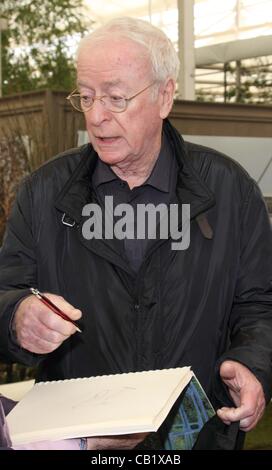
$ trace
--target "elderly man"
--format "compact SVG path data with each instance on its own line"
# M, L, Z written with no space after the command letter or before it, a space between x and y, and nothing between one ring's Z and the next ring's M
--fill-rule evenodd
M272 310L272 237L266 209L257 185L236 162L210 149L185 143L167 119L172 106L178 69L178 60L173 46L160 30L140 20L122 18L114 20L83 39L77 55L77 89L68 97L74 107L84 113L90 144L68 151L45 164L25 181L20 190L10 218L0 259L1 319L0 345L2 358L38 366L37 380L50 380L190 365L216 407L218 415L225 424L240 421L240 430L249 431L258 422L271 395ZM190 207L190 242L181 249L173 249L171 234L163 238L158 235L137 237L134 231L141 225L138 220L128 221L124 238L109 226L109 219L117 224L125 204L131 207L134 215L137 207L148 204L178 208L179 228L182 218L182 204ZM140 435L113 438L88 439L88 448L132 448L144 438ZM73 320L79 320L84 333L78 334L74 325L56 315L29 292L31 286L43 291ZM98 221L94 217L86 230L86 219L95 206L100 207L104 222L102 236L96 236L91 227Z

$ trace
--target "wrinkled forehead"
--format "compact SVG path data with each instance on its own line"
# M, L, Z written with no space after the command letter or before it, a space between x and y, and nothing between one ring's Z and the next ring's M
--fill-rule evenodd
M133 75L140 78L142 75L147 76L152 74L151 60L147 49L145 46L127 38L118 37L90 38L82 46L78 52L77 63L78 72L84 69L92 71L97 74L112 73L118 73L128 75Z

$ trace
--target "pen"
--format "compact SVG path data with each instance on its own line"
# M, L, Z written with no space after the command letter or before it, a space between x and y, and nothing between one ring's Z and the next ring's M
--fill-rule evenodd
M31 293L34 295L52 311L58 315L65 320L71 323L76 327L76 331L82 333L82 332L75 322L55 305L50 299L43 294L39 292L39 290L34 288L30 288Z

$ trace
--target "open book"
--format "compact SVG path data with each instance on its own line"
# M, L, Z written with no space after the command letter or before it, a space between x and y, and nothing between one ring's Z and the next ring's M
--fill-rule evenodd
M189 367L121 374L38 383L32 388L7 416L7 420L13 445L17 445L44 440L56 440L75 437L113 435L156 431L165 419L178 397L194 375Z

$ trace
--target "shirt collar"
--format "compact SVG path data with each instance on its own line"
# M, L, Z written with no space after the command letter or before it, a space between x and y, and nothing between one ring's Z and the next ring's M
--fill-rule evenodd
M105 163L98 158L96 166L94 172L92 176L92 184L93 184L95 188L101 185L102 184L107 183L111 181L119 179L118 178L118 176L111 170L110 166Z
M148 185L152 186L157 189L164 192L170 192L170 182L171 170L174 163L174 156L171 152L170 146L164 133L163 136L161 149L152 171L149 177L143 185Z

